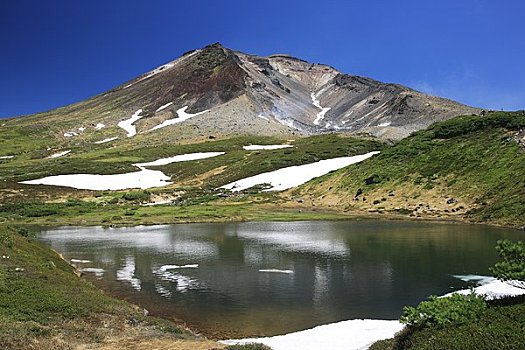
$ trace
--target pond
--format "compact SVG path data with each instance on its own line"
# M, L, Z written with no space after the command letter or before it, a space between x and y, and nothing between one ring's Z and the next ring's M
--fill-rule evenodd
M458 276L469 275L489 275L489 268L498 259L494 247L498 239L523 239L523 232L487 226L443 223L365 220L360 221L277 222L185 224L120 228L82 227L68 227L42 230L39 239L63 255L84 271L85 277L107 292L146 308L151 314L184 321L187 325L208 336L220 338L276 335L309 328L322 324L357 318L397 319L404 305L414 305L431 294L439 295L468 287Z

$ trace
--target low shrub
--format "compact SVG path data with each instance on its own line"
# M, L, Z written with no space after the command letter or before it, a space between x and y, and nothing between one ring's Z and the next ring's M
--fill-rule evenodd
M484 298L473 293L465 295L455 293L449 297L439 298L436 296L430 296L429 300L421 302L416 308L410 306L404 307L402 315L400 319L401 322L410 326L423 327L436 327L441 328L454 325L460 325L477 320L487 307Z

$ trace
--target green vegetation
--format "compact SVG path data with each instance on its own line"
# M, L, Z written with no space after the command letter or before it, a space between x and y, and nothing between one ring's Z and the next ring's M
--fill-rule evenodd
M460 325L451 325L440 328L434 327L421 328L417 327L407 327L392 339L377 342L371 346L369 350L448 350L452 349L471 350L491 350L495 349L516 350L522 349L525 342L525 335L523 331L525 316L525 296L487 302L489 306L480 314L479 319L466 322Z
M478 320L480 316L485 310L487 306L483 298L473 293L468 295L454 294L449 297L439 298L434 295L429 297L429 300L421 302L416 308L409 306L404 308L400 321L409 326L415 326L423 328L428 327L434 327L441 328L449 326L455 326L471 322Z
M66 263L57 253L27 237L32 235L25 229L13 229L0 225L0 349L72 349L77 344L102 342L106 337L114 336L115 332L124 334L131 323L136 332L146 331L161 337L166 336L180 338L195 338L186 331L168 322L144 316L142 310L125 302L108 297L88 282L76 276L73 267Z
M499 240L496 248L502 260L494 265L491 271L496 278L506 281L511 281L514 286L525 289L525 242L519 241L514 243L508 240Z
M447 216L457 212L470 220L508 225L522 226L525 215L525 155L522 129L525 129L525 112L495 112L485 116L464 116L437 123L425 130L417 132L356 167L349 167L317 179L303 189L305 193L312 192L317 196L325 194L335 194L347 200L348 210L369 209L399 210L403 209L409 212L421 212L420 207L428 208L428 212Z

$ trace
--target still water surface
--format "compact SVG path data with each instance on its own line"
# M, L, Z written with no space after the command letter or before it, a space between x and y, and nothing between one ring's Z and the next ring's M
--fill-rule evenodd
M153 314L184 320L188 325L209 336L231 337L280 334L347 319L360 318L397 319L404 305L415 304L431 294L441 294L470 286L452 275L489 274L488 268L498 259L494 247L498 238L523 239L523 232L475 225L370 220L366 221L344 221L184 224L109 229L90 227L48 229L41 232L40 239L85 270L85 276L101 288L146 308Z

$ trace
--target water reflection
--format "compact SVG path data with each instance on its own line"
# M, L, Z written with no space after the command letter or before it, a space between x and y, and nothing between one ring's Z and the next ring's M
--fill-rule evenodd
M469 283L454 278L450 275L471 274L485 275L496 259L495 242L504 237L517 239L523 234L516 231L469 225L364 221L360 222L313 222L170 225L111 229L93 228L61 228L42 232L40 239L81 267L96 284L147 308L153 314L181 318L208 335L237 337L242 336L269 335L299 330L321 324L354 318L396 319L403 305L414 304L431 294L443 294L452 290L466 287Z

